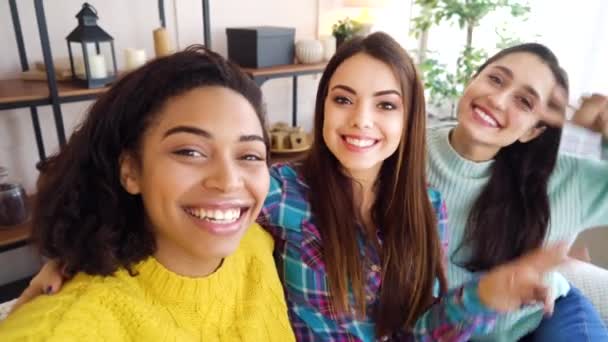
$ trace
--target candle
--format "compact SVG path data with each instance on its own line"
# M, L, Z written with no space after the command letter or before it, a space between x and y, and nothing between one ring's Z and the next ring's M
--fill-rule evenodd
M127 48L125 51L126 70L132 70L137 68L145 64L146 60L146 55L145 50L139 49Z
M159 28L153 31L155 51L156 57L161 57L167 55L171 53L171 45L168 33L165 28Z
M102 55L92 55L89 57L90 79L99 79L107 77L107 71L104 56Z

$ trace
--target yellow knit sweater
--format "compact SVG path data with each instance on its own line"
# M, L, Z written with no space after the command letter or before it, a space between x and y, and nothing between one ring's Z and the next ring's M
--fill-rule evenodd
M247 232L236 253L225 259L221 267L209 277L195 279L181 276L168 270L151 257L135 266L138 275L133 277L121 268L114 276L106 277L79 274L66 284L58 294L50 296L40 296L17 310L0 324L0 341L42 340L47 341L274 341L293 341L294 337L289 323L284 296L272 255L273 240L259 225L254 225Z

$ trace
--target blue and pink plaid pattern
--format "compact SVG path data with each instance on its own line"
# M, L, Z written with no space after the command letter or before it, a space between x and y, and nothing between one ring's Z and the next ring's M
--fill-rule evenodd
M381 282L381 263L378 255L373 248L364 248L367 277L366 291L367 313L364 318L358 318L354 315L337 313L330 301L324 262L322 257L321 238L307 199L308 187L289 164L278 164L271 167L271 186L259 222L275 237L275 256L286 294L291 322L298 341L372 341L376 340L372 313L378 304L378 298ZM413 332L396 334L390 340L417 341L466 341L472 333L488 331L493 327L496 314L482 305L477 294L477 280L449 292L438 300L418 321ZM444 249L447 250L447 218L445 205L436 191L429 189L430 200L437 214L439 223L438 227Z

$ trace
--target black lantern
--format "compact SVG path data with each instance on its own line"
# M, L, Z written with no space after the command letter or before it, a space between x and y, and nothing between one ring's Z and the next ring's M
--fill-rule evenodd
M84 3L81 10L76 16L78 19L78 25L66 38L68 46L71 70L74 79L88 88L95 88L102 87L115 80L117 74L115 53L112 35L111 36L97 25L98 16L94 7L87 3ZM80 44L82 51L82 59L74 59L72 51L72 44ZM108 44L111 51L107 54L102 54L101 48L107 49ZM109 69L105 57L111 55L111 65Z

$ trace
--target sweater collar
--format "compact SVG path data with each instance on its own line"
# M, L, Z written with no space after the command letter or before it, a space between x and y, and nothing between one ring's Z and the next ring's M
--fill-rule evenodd
M139 281L147 293L156 298L162 298L164 302L181 303L190 303L195 298L214 298L221 294L236 294L236 286L238 282L234 280L238 277L238 263L235 259L239 253L238 249L236 253L224 259L222 265L213 273L205 277L196 278L179 275L168 269L152 256L135 266L135 271L138 273Z
M436 133L432 137L431 143L435 146L441 160L443 160L450 171L464 178L480 178L489 177L491 173L491 168L495 160L484 161L482 162L477 162L466 159L459 155L457 151L452 146L449 140L453 127L442 127L436 129Z

